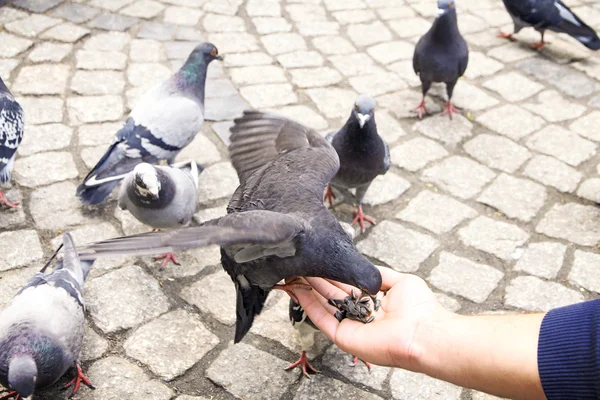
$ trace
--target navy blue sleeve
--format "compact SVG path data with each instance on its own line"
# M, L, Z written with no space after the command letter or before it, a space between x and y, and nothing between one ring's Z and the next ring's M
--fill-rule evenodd
M548 400L585 399L600 399L600 299L551 310L545 317L541 326L538 347L538 367L543 389Z

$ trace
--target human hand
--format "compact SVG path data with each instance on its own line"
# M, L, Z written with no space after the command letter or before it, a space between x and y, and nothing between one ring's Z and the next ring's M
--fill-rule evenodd
M387 291L386 295L379 294L382 306L371 314L376 318L370 323L366 324L345 318L341 323L334 317L336 309L327 303L327 299L342 299L352 292L353 287L319 278L304 278L315 290L307 291L302 290L295 293L308 316L322 332L344 351L354 355L366 361L379 365L399 367L416 371L420 370L419 362L421 349L415 339L419 331L419 327L432 326L429 322L436 320L434 326L455 315L443 308L425 282L417 276L399 273L388 268L380 267L383 282L381 291Z

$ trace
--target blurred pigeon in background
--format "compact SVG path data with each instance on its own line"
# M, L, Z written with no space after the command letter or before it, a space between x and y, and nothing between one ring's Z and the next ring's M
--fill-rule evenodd
M0 187L10 180L14 164L17 149L21 142L23 137L24 124L23 119L23 110L19 104L14 98L0 77ZM19 203L10 203L7 199L0 188L0 203L12 208L17 207Z
M356 188L357 209L354 213L355 217L351 224L359 223L363 232L365 231L365 221L374 224L373 219L363 213L362 202L369 187L375 178L386 173L390 166L390 157L388 144L378 135L374 112L376 104L374 99L367 95L361 95L357 99L346 123L339 131L330 133L326 138L335 149L340 159L340 168L326 190L325 199L332 207L335 196L330 186L347 189Z
M195 48L179 71L168 80L157 85L145 93L131 112L123 127L116 135L107 151L77 189L77 194L85 204L96 204L102 202L112 191L117 186L118 182L138 164L144 162L155 164L162 160L172 163L179 152L192 141L203 125L204 117L205 84L208 66L215 59L222 59L218 54L217 48L211 43L202 43Z
M35 391L52 385L66 372L69 367L75 365L77 370L77 375L66 387L73 386L76 394L82 381L87 385L93 388L88 379L84 376L77 360L82 346L85 323L84 314L83 285L92 263L91 261L79 261L72 237L66 232L63 236L64 257L50 274L38 273L23 287L0 314L0 384L15 391L0 398L19 397L29 400Z
M461 113L452 103L451 100L454 88L458 80L464 73L467 67L469 54L467 45L458 28L456 8L454 0L438 0L438 15L431 28L417 43L413 58L413 67L416 74L421 78L423 101L412 111L418 111L419 118L422 118L423 112L429 113L425 104L425 97L431 86L431 82L445 82L448 98L443 114L449 113L451 120L454 112Z
M550 30L558 33L565 33L573 37L591 50L596 50L600 49L600 39L595 31L587 25L576 15L561 0L530 0L526 1L518 0L503 0L504 4L514 23L514 32L510 34L499 32L500 37L507 38L514 40L513 34L516 34L525 27L532 27L536 30L541 33L541 41L533 44L532 47L538 50L542 50L545 45L544 36L546 30Z
M195 211L198 197L198 168L194 161L170 166L156 166L146 163L138 164L124 179L119 191L118 202L120 208L128 211L141 222L149 226L154 230L175 228L187 225L191 220ZM167 253L155 258L164 260L161 269L170 261L180 265L173 253Z

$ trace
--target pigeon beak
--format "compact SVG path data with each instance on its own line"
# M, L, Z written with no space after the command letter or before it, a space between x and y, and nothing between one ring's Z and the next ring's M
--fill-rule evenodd
M156 199L160 198L159 197L159 192L158 188L150 188L149 191L152 196Z
M358 113L357 115L359 120L359 125L361 129L363 128L366 123L370 118L370 115L367 115Z
M445 13L446 10L441 8L438 8L437 13L437 15L438 17Z
M220 61L224 61L224 56L222 55L218 55L214 57L216 58L216 59Z

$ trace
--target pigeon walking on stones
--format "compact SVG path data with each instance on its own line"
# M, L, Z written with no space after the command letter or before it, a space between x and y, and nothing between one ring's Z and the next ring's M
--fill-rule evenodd
M139 163L144 162L155 164L162 160L166 160L171 164L179 152L191 142L202 127L204 120L205 85L208 66L215 59L221 60L216 47L210 43L202 43L195 48L179 71L169 79L155 86L145 94L131 112L124 125L116 135L108 150L89 173L77 189L77 195L85 204L98 204L104 200L124 177L128 173Z
M541 40L531 45L540 52L548 42L544 42L544 35L546 30L553 31L559 33L565 33L573 37L591 50L596 50L600 49L600 39L595 31L587 25L560 0L530 0L526 1L518 0L503 0L504 4L514 23L514 31L510 35L501 31L497 34L501 37L515 40L513 35L518 33L525 27L532 27L541 34Z
M390 166L390 157L388 144L379 136L375 120L375 100L367 95L360 95L357 99L346 123L339 131L330 133L326 138L335 149L340 159L340 167L337 173L326 190L324 201L329 201L331 207L335 196L330 186L347 189L356 188L357 209L354 213L352 224L359 223L363 232L365 231L365 221L374 224L374 220L363 213L362 204L364 197L370 185L377 176L385 174Z
M170 229L185 226L190 222L195 211L198 197L198 169L196 163L192 162L169 166L156 166L146 163L138 164L124 179L119 191L118 200L119 207L124 210L128 210L136 219L156 230L161 229ZM161 266L163 270L170 260L179 266L178 260L173 253L167 253L155 258L164 260Z
M335 218L323 204L322 197L325 187L334 176L339 168L339 159L333 147L318 133L286 118L247 110L231 129L230 156L241 183L229 202L226 216L209 221L200 226L112 239L84 246L78 250L84 259L92 259L104 255L146 255L214 244L221 245L222 265L233 281L237 290L235 343L239 342L249 330L255 318L262 310L271 289L283 289L295 299L294 289L311 289L309 285L293 282L284 285L278 283L286 278L309 276L325 278L354 286L373 299L376 309L380 305L375 297L381 286L381 275L378 269L356 249L352 241Z
M454 113L461 113L452 103L451 100L454 88L458 80L464 73L467 67L469 55L468 45L458 30L456 9L454 0L438 0L438 15L431 28L417 43L413 58L413 66L415 73L421 77L423 100L413 111L417 111L420 119L424 112L429 113L425 103L426 95L431 86L432 82L445 82L448 98L443 114L448 114L451 120Z
M11 177L17 149L21 142L23 137L24 126L23 117L23 110L6 86L0 77L0 187L8 182ZM8 201L0 188L0 204L13 208L17 207L18 203Z
M50 386L63 376L69 367L76 365L77 375L66 387L74 386L74 393L78 392L81 382L93 388L90 382L82 372L78 359L82 344L85 324L84 315L83 284L92 262L79 260L72 237L67 232L63 236L64 258L56 264L54 271L48 274L38 273L23 287L0 314L0 384L14 391L0 398L31 399L34 391Z

